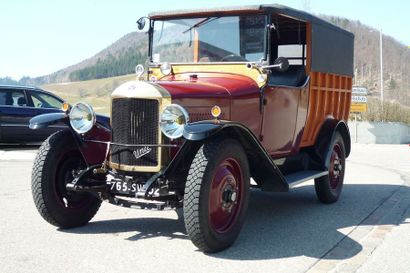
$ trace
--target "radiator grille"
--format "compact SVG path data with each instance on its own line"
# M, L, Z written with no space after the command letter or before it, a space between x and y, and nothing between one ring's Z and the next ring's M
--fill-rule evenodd
M116 98L112 100L112 142L124 144L158 144L158 138L159 104L158 100L127 98ZM157 147L125 147L117 145L112 145L110 149L111 155L111 163L118 164L121 170L121 165L134 166L147 166L149 167L158 166L159 159Z

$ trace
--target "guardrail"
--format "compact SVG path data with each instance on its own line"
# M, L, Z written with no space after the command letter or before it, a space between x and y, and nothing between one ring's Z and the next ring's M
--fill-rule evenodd
M377 144L410 144L410 126L402 123L396 122L374 122L358 121L357 123L353 122L349 122L349 128L351 136L352 143Z

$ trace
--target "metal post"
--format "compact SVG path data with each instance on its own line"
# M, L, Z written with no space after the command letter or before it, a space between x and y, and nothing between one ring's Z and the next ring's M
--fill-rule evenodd
M358 136L357 135L357 113L354 113L355 121L354 128L355 126L355 143L357 143Z
M382 110L383 112L383 106L384 96L383 91L384 93L383 86L383 57L382 46L383 48L382 39L382 29L380 29L380 88L381 94L380 94Z

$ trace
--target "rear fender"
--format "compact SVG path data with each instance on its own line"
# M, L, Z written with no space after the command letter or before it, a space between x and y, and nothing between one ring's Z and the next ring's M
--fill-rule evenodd
M351 142L350 133L347 125L345 121L343 120L338 121L334 119L329 117L323 124L316 139L315 148L316 153L319 157L321 162L327 167L329 162L330 152L330 145L332 140L337 132L340 133L344 141L346 153L346 159L350 155L351 147Z

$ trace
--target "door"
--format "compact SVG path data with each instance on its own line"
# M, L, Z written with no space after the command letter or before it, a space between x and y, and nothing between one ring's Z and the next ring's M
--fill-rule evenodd
M280 86L268 86L264 90L264 104L262 132L263 138L262 142L264 146L270 154L279 156L289 154L294 146L295 132L298 115L298 104L301 91L301 88Z
M30 134L28 126L28 121L30 120L31 116L27 109L27 105L28 101L24 90L16 89L0 89L0 119L1 141L4 142L19 142L24 140Z

